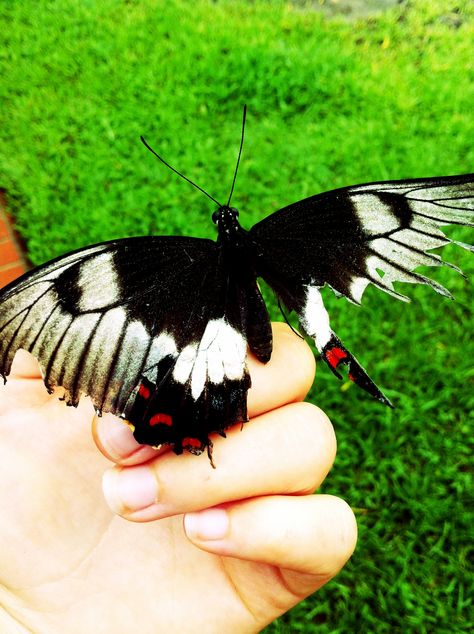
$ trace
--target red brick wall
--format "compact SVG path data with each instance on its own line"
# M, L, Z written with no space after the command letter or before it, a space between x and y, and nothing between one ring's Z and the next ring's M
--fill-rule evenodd
M6 212L5 201L4 197L0 195L0 288L4 286L26 271L28 267L18 239L15 234L11 219Z

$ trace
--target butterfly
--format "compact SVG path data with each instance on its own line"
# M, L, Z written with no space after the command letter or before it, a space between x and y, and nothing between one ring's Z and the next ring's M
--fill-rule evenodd
M26 349L38 359L47 390L61 386L65 403L76 407L82 394L90 397L98 413L112 412L129 423L138 442L155 446L169 444L178 455L185 449L197 454L207 449L212 463L210 434L223 434L230 425L247 421L247 393L251 383L246 361L248 348L264 364L272 355L272 333L267 310L256 279L264 279L287 309L297 314L303 332L313 340L323 360L339 379L345 366L349 379L387 406L392 404L332 330L320 290L325 286L358 305L369 283L400 300L409 300L394 288L393 282L424 283L448 298L451 293L438 283L414 271L421 265L454 267L430 251L452 242L472 251L474 247L448 239L439 227L450 224L474 226L474 174L368 183L317 194L280 209L247 230L241 226L231 200L243 145L246 111L244 107L240 149L228 203L223 205L163 160L142 138L145 145L165 164L204 193L219 206L211 217L217 228L217 241L189 237L151 236L114 240L83 248L53 260L25 274L0 292L0 374L6 382L17 349Z

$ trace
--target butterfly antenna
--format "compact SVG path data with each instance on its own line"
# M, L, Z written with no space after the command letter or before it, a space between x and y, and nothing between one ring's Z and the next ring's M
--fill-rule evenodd
M229 207L233 193L237 175L238 170L244 142L244 136L246 117L247 106L244 104L243 113L242 128L240 148L239 151L236 165L231 189L227 205Z
M220 207L223 206L214 198L203 189L183 174L173 167L160 156L147 142L143 136L139 136L141 141L147 149L159 159L163 164L193 186L204 194L215 203Z

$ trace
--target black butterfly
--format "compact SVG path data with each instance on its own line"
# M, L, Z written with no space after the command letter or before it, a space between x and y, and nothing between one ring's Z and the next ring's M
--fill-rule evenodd
M212 217L218 231L217 242L187 237L153 236L115 240L84 248L42 265L6 287L0 294L0 375L7 377L16 351L22 347L38 358L47 389L62 386L66 404L77 406L81 393L90 396L98 412L113 412L129 422L138 442L152 445L171 444L176 454L186 449L196 453L211 449L210 433L221 433L236 421L247 421L246 397L251 383L246 364L247 347L265 364L272 355L272 336L267 310L257 285L257 277L263 278L287 307L298 315L303 331L315 341L317 349L337 377L341 366L347 365L349 378L384 404L392 405L331 329L320 291L325 285L357 304L369 282L399 299L408 300L394 289L393 281L428 284L442 295L451 296L443 286L413 271L420 265L446 265L459 270L428 251L452 242L472 251L473 247L448 239L437 227L448 224L474 225L474 175L380 182L347 187L310 197L281 209L246 231L238 222L238 211L230 205L237 167L228 204L218 206Z

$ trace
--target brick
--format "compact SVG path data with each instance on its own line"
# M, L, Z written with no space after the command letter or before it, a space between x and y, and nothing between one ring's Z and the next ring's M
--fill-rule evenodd
M5 238L9 236L8 228L7 224L0 214L0 239Z
M21 265L15 264L14 266L6 268L0 270L0 288L2 288L25 272L25 268Z
M10 240L0 242L0 266L20 261L20 256L14 243Z

